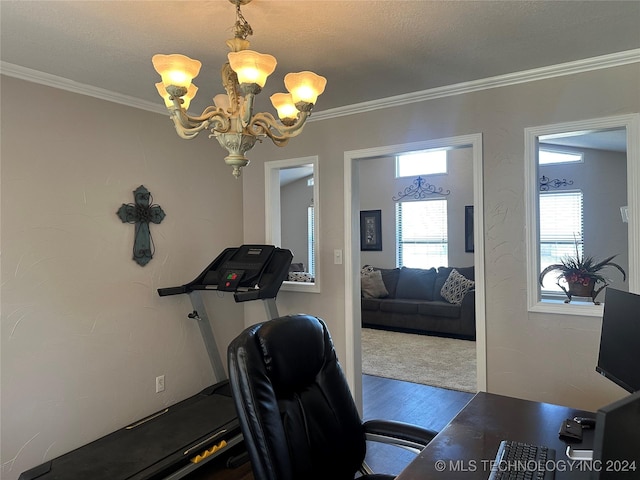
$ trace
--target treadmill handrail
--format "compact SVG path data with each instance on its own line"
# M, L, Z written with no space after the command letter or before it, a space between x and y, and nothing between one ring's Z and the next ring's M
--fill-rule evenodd
M217 284L208 285L198 284L185 284L185 285L177 287L158 288L159 296L165 296L181 294L185 294L195 290L217 290ZM248 292L252 292L260 289L257 287L239 287L236 291L241 293Z

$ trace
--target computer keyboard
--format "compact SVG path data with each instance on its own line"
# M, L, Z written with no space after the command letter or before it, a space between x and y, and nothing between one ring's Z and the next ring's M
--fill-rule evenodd
M544 446L506 440L503 440L500 445L488 480L553 480L554 476L554 470L555 450Z

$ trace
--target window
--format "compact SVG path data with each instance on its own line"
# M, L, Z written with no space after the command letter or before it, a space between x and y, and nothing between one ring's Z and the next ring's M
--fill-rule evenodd
M575 255L576 243L578 247L578 252L583 255L583 196L581 191L550 192L540 192L540 271L552 264L559 263L562 258L567 255ZM553 275L549 275L545 281L542 289L543 293L562 292Z
M583 162L583 154L579 152L571 152L556 150L542 149L542 147L539 151L539 165L546 165L566 163L579 163Z
M416 268L426 268L448 266L447 210L447 199L436 199L431 200L408 202L397 202L396 207L396 227L397 265Z
M403 177L447 173L447 154L446 150L429 150L396 155L396 177Z
M309 282L284 281L281 288L284 291L311 292L320 293L321 267L317 260L322 236L317 223L320 217L321 201L319 194L318 157L313 156L265 162L265 242L290 250L295 254L292 263L303 263L305 271L313 274L313 281ZM295 196L298 190L290 182L292 178L301 181L296 187L300 187L300 191L304 191L304 195L299 197ZM310 228L309 224L310 219L314 220ZM309 211L309 206L313 206L313 211Z
M315 276L315 254L314 256L315 248L315 210L313 205L308 206L307 225L307 235L308 255L309 263L308 270L311 275Z

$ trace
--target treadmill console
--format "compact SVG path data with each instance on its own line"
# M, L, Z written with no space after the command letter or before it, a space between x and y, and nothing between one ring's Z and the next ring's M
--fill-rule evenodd
M179 287L162 288L157 290L160 296L188 293L194 290L203 290L216 289L222 291L234 292L236 302L270 298L275 298L283 282L286 278L293 255L289 250L276 247L272 245L256 245L250 244L225 249L198 277L191 282Z
M252 288L255 287L268 262L270 262L277 247L270 245L243 245L237 248L226 249L209 268L203 279L205 284L217 284L217 289L227 291L236 291L240 287Z

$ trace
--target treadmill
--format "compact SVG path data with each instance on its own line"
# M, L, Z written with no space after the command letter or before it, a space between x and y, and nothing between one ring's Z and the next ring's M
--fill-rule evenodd
M181 286L157 289L160 296L188 294L194 310L187 316L197 321L218 383L203 390L197 394L61 456L21 473L20 480L177 480L221 455L231 455L228 463L247 461L243 450L242 437L228 382L202 297L202 291L232 292L236 302L263 300L268 319L279 317L274 299L286 277L293 256L290 251L270 245L243 245L226 249L193 281Z

